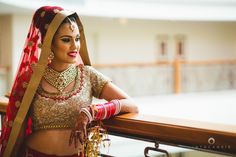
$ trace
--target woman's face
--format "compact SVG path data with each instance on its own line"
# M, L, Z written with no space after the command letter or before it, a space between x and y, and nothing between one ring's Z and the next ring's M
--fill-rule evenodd
M76 23L74 22L71 23L65 23L60 26L55 35L53 41L51 49L54 54L54 57L52 61L53 64L72 64L77 62L79 56L80 42L80 36L78 27Z

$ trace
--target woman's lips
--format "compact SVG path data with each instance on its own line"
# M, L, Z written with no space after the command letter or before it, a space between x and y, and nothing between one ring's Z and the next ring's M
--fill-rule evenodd
M76 57L77 53L77 51L70 51L68 54L67 52L68 56L72 57Z

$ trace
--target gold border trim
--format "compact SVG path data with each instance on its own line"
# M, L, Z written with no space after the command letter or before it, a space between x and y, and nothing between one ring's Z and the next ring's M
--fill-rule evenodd
M62 22L66 17L75 13L76 12L72 12L63 10L63 11L58 12L52 21L48 28L42 47L41 55L39 59L39 61L35 67L34 72L31 77L30 81L23 97L22 102L15 118L11 132L3 157L8 157L13 156L15 155L13 151L15 145L19 134L28 111L33 98L40 81L42 77L48 62L47 63L47 59L51 50L51 43L54 35L56 31Z

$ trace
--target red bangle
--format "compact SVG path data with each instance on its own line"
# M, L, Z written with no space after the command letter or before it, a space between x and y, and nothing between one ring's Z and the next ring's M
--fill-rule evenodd
M104 104L99 104L95 105L96 110L97 112L94 116L96 120L108 119L109 118L114 115L115 115L115 113L117 109L116 107L118 106L114 103L112 102L108 102Z
M110 102L109 102L105 104L105 106L107 109L107 117L105 118L110 118L113 114L114 116L115 111L115 107L114 103Z
M111 115L114 115L116 110L116 106L112 101L111 111Z
M103 109L101 104L98 104L96 105L97 111L96 119L98 120L101 120Z

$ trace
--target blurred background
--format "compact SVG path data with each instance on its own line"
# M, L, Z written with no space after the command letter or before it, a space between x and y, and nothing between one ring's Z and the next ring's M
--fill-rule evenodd
M81 17L84 26L87 43L92 63L97 69L112 79L114 83L120 87L136 100L139 105L141 113L182 118L220 123L224 123L236 125L236 117L234 113L236 100L235 96L236 92L236 0L59 0L55 1L51 0L0 0L0 95L2 96L10 91L13 80L18 64L26 36L34 11L41 6L46 5L57 5L67 9L76 11ZM196 155L195 151L191 153L177 149L178 155L187 156L211 156L211 154L207 154ZM137 157L139 155L131 153L129 156ZM119 147L114 147L121 152ZM146 104L152 104L149 108Z

